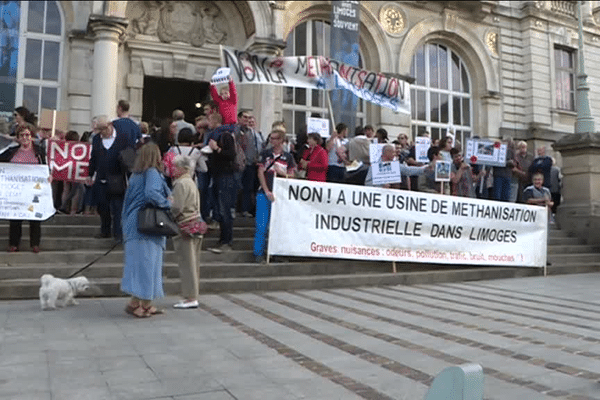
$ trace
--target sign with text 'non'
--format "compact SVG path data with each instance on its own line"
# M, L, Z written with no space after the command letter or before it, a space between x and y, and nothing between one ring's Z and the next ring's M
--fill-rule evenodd
M89 162L91 154L91 144L82 142L59 140L48 140L47 156L48 164L50 167L53 179L56 180L78 182L84 182L88 176Z
M53 205L51 185L49 181L49 174L48 167L44 165L18 164L16 163L0 163L0 219L19 220L37 220L42 221L47 219L52 216L55 212Z
M270 255L279 255L452 264L527 267L544 267L546 262L547 212L544 207L381 188L277 178L274 183L274 196L269 235L275 240L269 240L268 249ZM295 217L292 224L289 217L291 211Z
M273 57L242 51L227 47L221 45L221 55L222 65L230 68L233 81L242 84L264 84L299 87L325 90L346 89L358 97L383 107L389 108L397 112L410 113L410 88L408 82L383 73L365 70L340 61L321 56Z

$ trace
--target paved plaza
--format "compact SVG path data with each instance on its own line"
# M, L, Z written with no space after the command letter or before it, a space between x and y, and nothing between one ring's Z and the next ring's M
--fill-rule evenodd
M511 400L564 399L575 400L600 399L600 274L573 275L431 285L212 295L202 296L200 310L172 310L173 297L157 302L168 309L166 314L147 319L136 319L124 313L125 298L80 299L80 305L56 311L40 312L38 300L0 302L0 400L175 399L179 400L390 399L423 400L434 377L447 366L478 362L485 371L485 399Z

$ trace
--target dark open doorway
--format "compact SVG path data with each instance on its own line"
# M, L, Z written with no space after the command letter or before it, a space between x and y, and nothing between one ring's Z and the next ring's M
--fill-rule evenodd
M144 79L142 121L162 120L172 117L172 112L176 109L181 109L185 114L185 120L193 124L195 117L202 113L202 107L196 107L209 99L209 83L201 81L192 81L181 79L174 79L145 76Z

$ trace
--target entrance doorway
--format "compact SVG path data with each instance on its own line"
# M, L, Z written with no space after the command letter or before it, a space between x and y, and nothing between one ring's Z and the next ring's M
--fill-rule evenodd
M172 117L172 113L175 109L179 109L183 111L185 115L185 120L193 124L195 118L202 113L202 104L209 99L209 83L201 81L192 81L181 79L176 79L145 76L144 79L142 120L150 122L164 120Z

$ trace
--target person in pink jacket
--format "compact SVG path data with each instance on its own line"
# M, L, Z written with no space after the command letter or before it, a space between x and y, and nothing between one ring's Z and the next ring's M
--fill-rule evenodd
M321 136L317 133L309 133L307 141L308 148L304 152L300 164L301 169L306 170L306 180L325 182L328 168L328 155L326 150L321 146L322 140Z
M238 105L237 89L231 77L229 77L228 87L222 87L218 93L215 84L211 82L210 87L210 91L212 99L218 106L218 111L221 115L223 120L223 125L233 125L237 123Z

